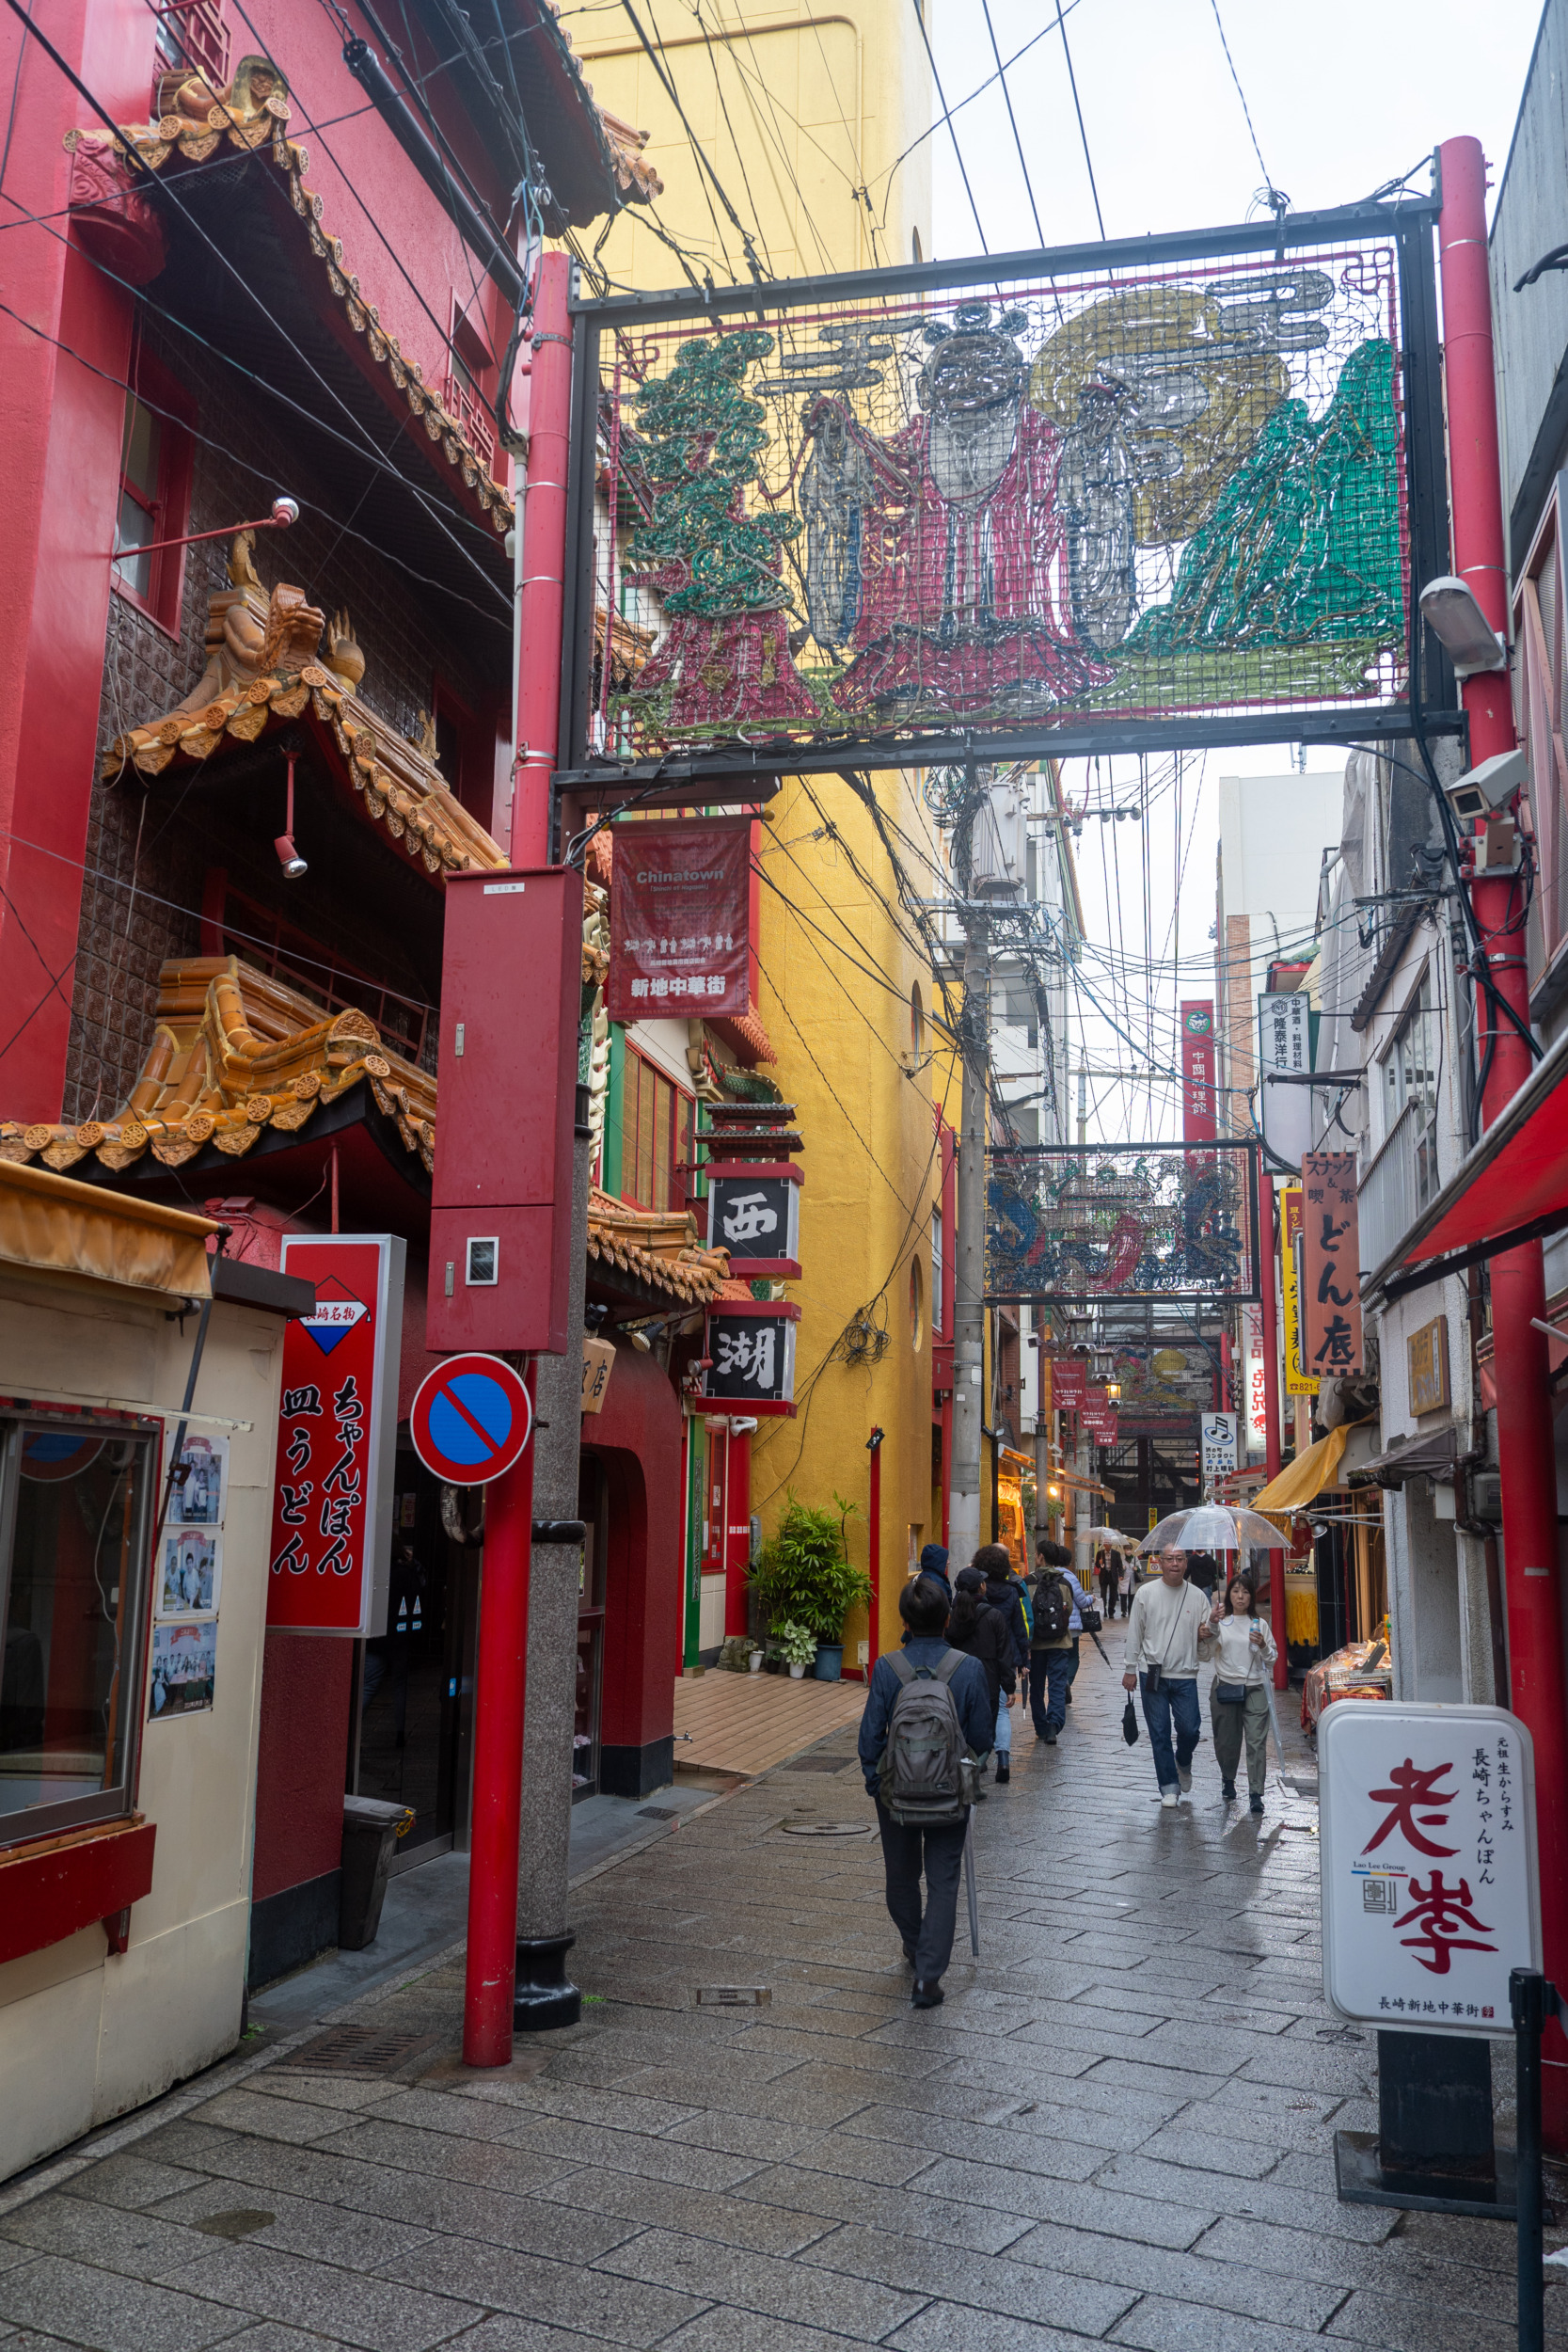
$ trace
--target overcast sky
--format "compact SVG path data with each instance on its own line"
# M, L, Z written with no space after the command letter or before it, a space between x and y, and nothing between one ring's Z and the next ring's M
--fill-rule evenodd
M1481 137L1497 184L1501 177L1540 15L1531 0L1319 0L1309 14L1271 0L1219 0L1221 16L1269 179L1301 210L1354 201L1422 164L1412 186L1426 192L1424 159L1442 139L1467 134ZM1104 230L1112 237L1219 225L1249 215L1265 179L1222 46L1212 0L1074 0L1064 18ZM1218 775L1268 774L1289 771L1292 755L1284 747L1192 756L1185 764L1181 830L1185 867L1179 930L1173 929L1177 855L1175 792L1156 790L1149 815L1148 934L1153 942L1153 987L1145 977L1146 900L1137 824L1088 822L1079 846L1081 885L1092 950L1084 976L1144 1050L1140 1055L1089 1009L1086 1040L1091 1068L1132 1070L1171 1053L1177 996L1208 994L1202 961L1212 956ZM1006 76L1045 241L1053 245L1093 239L1100 231L1053 0L989 0L1004 60L1048 24L1051 30ZM1016 249L1036 243L1035 218L1000 89L959 105L993 68L981 0L927 0L939 72L990 250ZM1175 1095L1106 1080L1090 1082L1091 1136L1175 1135ZM942 258L978 253L981 240L946 130L934 135L934 246ZM1128 803L1137 797L1136 763L1106 763L1097 778L1073 760L1064 775L1070 800ZM1312 768L1342 768L1342 755L1308 753ZM1179 938L1181 974L1168 961Z

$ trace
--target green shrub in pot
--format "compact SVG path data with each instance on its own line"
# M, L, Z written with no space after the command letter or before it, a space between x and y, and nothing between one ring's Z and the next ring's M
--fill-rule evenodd
M856 1506L835 1494L839 1516L801 1503L791 1489L785 1514L775 1534L765 1545L750 1581L761 1613L778 1639L786 1623L808 1629L817 1643L832 1645L842 1642L845 1618L854 1605L869 1606L872 1595L869 1576L848 1560L846 1540L847 1521Z

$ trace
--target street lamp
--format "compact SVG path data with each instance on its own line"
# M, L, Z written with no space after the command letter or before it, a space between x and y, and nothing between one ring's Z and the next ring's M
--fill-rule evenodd
M1449 654L1458 678L1506 669L1509 660L1506 644L1494 632L1468 583L1456 576L1443 576L1429 582L1420 592L1419 602L1422 615Z

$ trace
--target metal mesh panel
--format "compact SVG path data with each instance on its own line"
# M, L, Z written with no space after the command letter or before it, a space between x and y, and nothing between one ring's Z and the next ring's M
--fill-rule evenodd
M1233 1300L1258 1296L1258 1218L1252 1148L1243 1143L1072 1147L1047 1146L993 1153L988 1186L986 1296L990 1299L1126 1300L1144 1298Z
M613 549L601 543L594 594L649 638L618 672L599 669L585 743L627 760L735 743L842 744L955 734L1037 736L1043 725L1392 704L1403 686L1408 564L1398 264L1392 241L1350 241L1280 254L1200 255L1143 272L1121 268L770 309L766 287L749 312L606 326L598 354Z

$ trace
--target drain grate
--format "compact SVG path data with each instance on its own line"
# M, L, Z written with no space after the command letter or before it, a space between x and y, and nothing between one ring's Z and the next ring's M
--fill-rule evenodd
M440 2037L427 2033L401 2032L345 2025L331 2027L275 2062L278 2069L318 2074L372 2076L393 2073L411 2058L435 2044Z
M679 1808L657 1805L645 1805L638 1809L640 1818L646 1818L662 1820L678 1819Z
M821 1756L801 1757L788 1762L780 1769L791 1772L837 1773L847 1769L852 1759L845 1756Z

